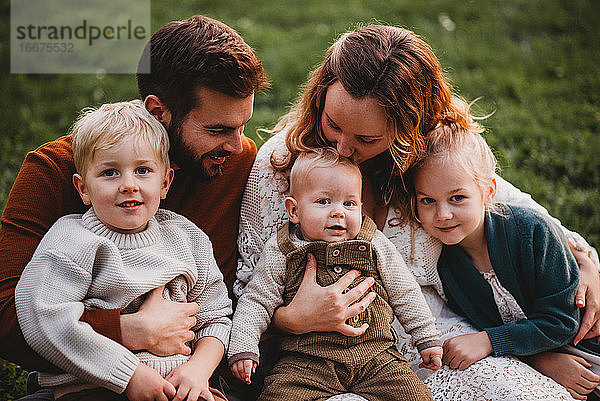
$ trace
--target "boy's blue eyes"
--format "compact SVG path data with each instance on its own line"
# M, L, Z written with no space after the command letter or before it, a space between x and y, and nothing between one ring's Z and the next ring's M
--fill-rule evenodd
M145 167L139 167L141 168L137 168L136 171L137 174L142 174L140 175L146 174L150 172L150 169Z
M331 204L331 200L329 199L319 199L318 198L317 203L321 205L326 205ZM353 201L344 201L343 204L343 206L347 207L351 207L356 205L357 204Z
M101 176L109 177L113 177L117 175L119 175L118 174L117 170L113 169L107 169L101 173ZM142 175L143 175L147 174L151 172L151 169L147 167L139 167L135 169L135 174Z

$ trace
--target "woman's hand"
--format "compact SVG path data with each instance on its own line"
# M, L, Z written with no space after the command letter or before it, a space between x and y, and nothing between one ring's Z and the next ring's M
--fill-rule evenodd
M139 350L143 349L160 356L168 356L176 354L190 355L191 350L185 343L194 339L194 333L189 329L196 324L195 314L199 311L198 303L181 303L163 299L164 285L149 293L138 312L121 316L121 329L123 345L130 350Z
M371 292L358 302L357 301L367 292L374 282L373 278L367 278L351 290L347 289L359 275L356 270L352 270L340 278L337 282L325 287L320 286L316 280L316 271L317 267L316 260L312 254L308 254L305 273L301 284L295 296L287 306L278 308L273 317L273 321L278 328L286 332L294 334L302 334L310 332L336 331L347 336L357 336L363 334L368 329L368 324L364 323L361 327L355 328L346 323L347 319L357 315L364 311L373 300L376 294Z
M492 353L493 349L487 332L483 331L477 333L461 335L446 340L443 345L443 363L453 369L465 370L474 363L486 357Z
M593 338L600 335L600 277L597 267L591 257L591 251L582 247L577 245L571 238L568 242L571 250L579 266L580 274L579 285L575 296L576 304L579 308L585 308L585 312L581 321L580 328L573 341L576 344L583 339Z
M600 377L590 370L591 366L585 359L574 355L556 352L544 352L539 354L530 356L526 358L528 363L543 374L549 377L567 389L573 398L580 400L586 400L588 395L594 388L600 384Z

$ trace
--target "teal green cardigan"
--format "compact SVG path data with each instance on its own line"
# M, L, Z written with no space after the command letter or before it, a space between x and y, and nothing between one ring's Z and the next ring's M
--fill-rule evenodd
M546 217L531 209L498 204L501 214L486 212L484 226L490 260L499 281L514 297L527 317L515 323L503 324L494 300L491 287L472 263L467 253L458 245L444 246L438 264L438 270L449 305L455 311L471 320L476 328L486 331L491 341L494 355L529 355L556 348L569 342L577 332L579 324L579 314L574 301L578 280L578 266L570 251L564 235L560 228Z

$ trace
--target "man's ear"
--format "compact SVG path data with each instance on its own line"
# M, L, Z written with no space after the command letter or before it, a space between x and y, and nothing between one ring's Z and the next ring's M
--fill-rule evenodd
M297 201L292 197L286 197L284 201L284 205L289 217L290 221L295 224L299 223L298 209L297 205Z
M167 106L155 95L148 95L144 101L144 105L148 112L154 116L165 128L169 128L171 121L171 113Z
M173 168L169 168L164 180L163 181L160 193L160 199L165 199L169 189L174 177L174 172Z
M87 189L84 182L83 178L77 173L75 173L72 180L73 184L78 192L82 200L85 205L89 205L91 204L91 200L87 192Z

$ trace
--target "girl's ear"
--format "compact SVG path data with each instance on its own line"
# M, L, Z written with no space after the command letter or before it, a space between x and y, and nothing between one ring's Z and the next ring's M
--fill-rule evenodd
M490 182L490 184L488 190L489 191L487 195L490 203L493 202L494 199L496 194L497 187L497 183L495 178L492 178Z
M160 199L165 199L169 189L174 177L174 172L173 168L169 168L165 177L163 181L160 193Z
M73 184L78 192L84 204L85 205L89 205L91 204L91 200L87 191L83 178L77 173L75 173L72 180Z
M288 214L289 218L292 223L297 224L299 223L298 209L297 205L297 201L292 197L286 197L284 201L284 205Z

